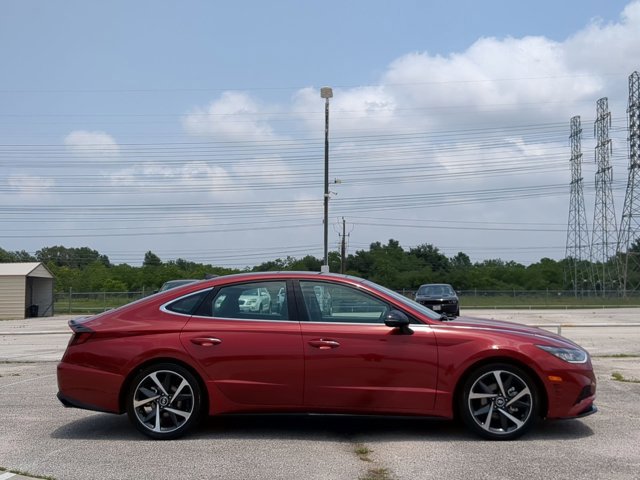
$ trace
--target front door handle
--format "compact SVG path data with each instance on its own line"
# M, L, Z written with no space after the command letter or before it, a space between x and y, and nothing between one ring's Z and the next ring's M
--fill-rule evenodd
M336 348L340 346L339 342L333 340L325 339L315 339L308 342L312 347L317 348L321 350L326 350Z
M197 337L191 339L191 343L196 344L194 345L204 346L208 347L218 345L223 342L221 341L223 340L213 337Z

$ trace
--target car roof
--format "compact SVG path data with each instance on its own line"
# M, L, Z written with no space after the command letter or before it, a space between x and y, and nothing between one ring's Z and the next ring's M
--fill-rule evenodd
M216 287L221 285L244 282L260 281L272 279L282 279L280 280L295 279L323 280L330 281L335 280L361 286L369 282L365 279L343 274L306 271L269 271L267 272L246 272L220 276L199 282L198 285L203 285L209 287Z
M277 277L295 278L304 277L312 278L319 277L329 279L350 279L356 281L362 281L362 279L343 274L306 271L267 271L265 272L246 272L221 276L211 279L211 282L219 283L226 283L230 280L238 279L236 280L255 279Z
M273 279L315 279L331 281L332 280L340 280L344 282L361 285L368 282L367 280L352 276L334 273L329 273L306 271L269 271L265 272L245 272L219 276L209 279L200 280L177 288L185 289L197 287L198 288L212 288L221 285L245 282L259 281Z

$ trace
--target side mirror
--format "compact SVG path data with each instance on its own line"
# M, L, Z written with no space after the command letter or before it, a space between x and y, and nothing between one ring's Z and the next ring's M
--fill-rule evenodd
M401 333L410 335L414 332L409 328L410 320L406 314L398 310L392 310L385 316L385 325L391 328L398 328Z

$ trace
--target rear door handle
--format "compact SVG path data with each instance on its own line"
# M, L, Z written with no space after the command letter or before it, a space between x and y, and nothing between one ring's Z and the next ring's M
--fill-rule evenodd
M213 337L198 337L190 339L191 343L196 344L194 345L204 346L208 347L218 345L223 342L221 341L223 340Z
M336 348L340 346L339 342L333 340L325 339L315 339L308 342L312 347L317 348L321 350L326 350Z

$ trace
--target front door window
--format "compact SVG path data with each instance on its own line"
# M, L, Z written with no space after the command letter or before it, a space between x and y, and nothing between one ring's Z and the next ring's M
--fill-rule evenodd
M321 282L307 281L299 281L309 321L314 322L368 323L384 324L384 319L389 310L388 304L366 293L351 287Z

